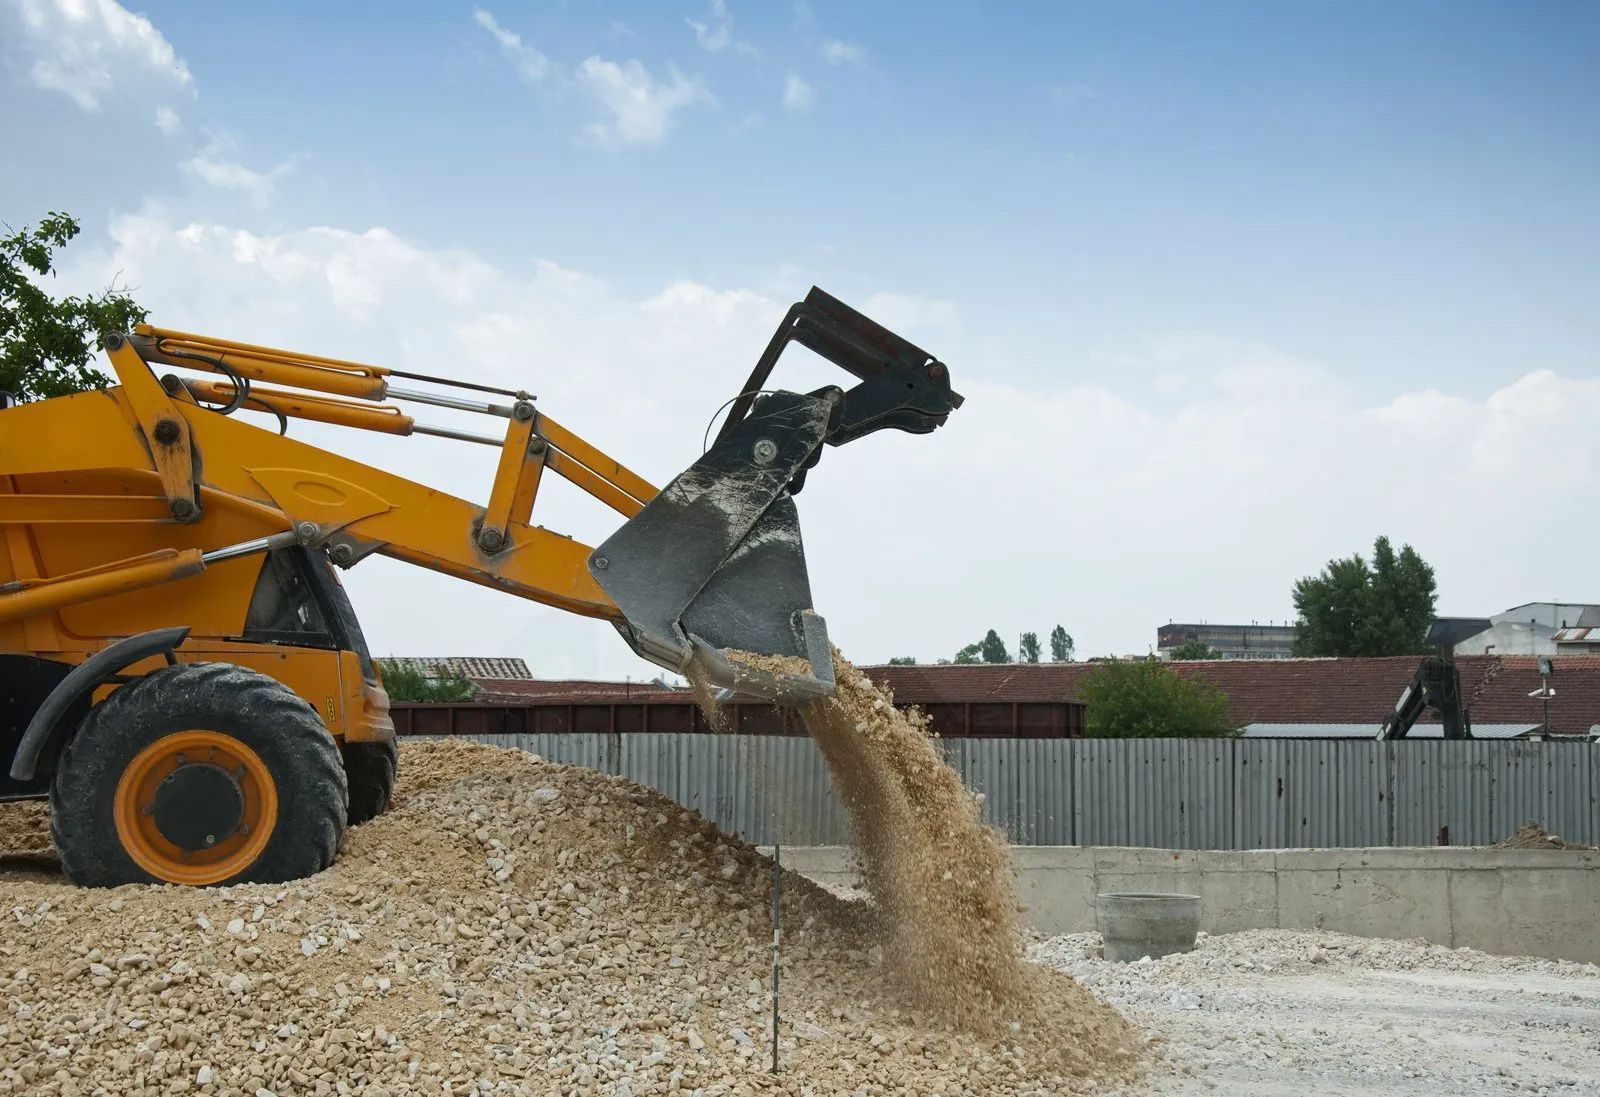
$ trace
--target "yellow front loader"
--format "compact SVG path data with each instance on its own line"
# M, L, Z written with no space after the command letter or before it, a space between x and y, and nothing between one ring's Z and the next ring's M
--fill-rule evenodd
M336 854L346 829L384 810L395 780L396 753L387 697L337 573L376 553L610 623L640 656L679 673L697 662L711 682L790 701L833 690L827 629L813 610L794 496L822 450L883 428L929 433L960 403L942 363L816 288L786 315L704 456L660 490L551 418L525 393L141 325L103 340L117 386L0 409L0 671L7 686L0 712L0 799L50 798L52 832L69 878L91 886L152 880L195 885L292 879L322 870ZM474 503L288 436L295 419L396 435L433 434L500 451L486 502ZM596 549L530 522L544 473L565 477L627 520ZM855 385L803 394L765 387L788 343L799 342L855 376ZM473 412L504 425L493 435L424 425L394 401ZM729 664L727 650L786 656L795 673L762 673ZM190 371L157 377L156 365ZM270 416L264 427L236 413Z

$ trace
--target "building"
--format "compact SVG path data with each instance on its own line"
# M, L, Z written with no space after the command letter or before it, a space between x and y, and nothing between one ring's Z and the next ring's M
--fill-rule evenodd
M466 679L481 691L489 688L488 684L506 681L530 681L534 678L524 659L511 657L423 657L379 656L379 664L395 664L420 673L432 680L447 675Z
M1172 650L1186 643L1198 641L1221 653L1222 659L1282 659L1293 657L1293 645L1297 632L1295 625L1261 624L1238 625L1169 623L1157 629L1157 653L1163 658L1171 658Z
M1204 680L1226 693L1229 722L1254 737L1345 738L1374 736L1415 674L1417 657L1177 661L1170 664L1179 675ZM1084 735L1088 710L1077 694L1082 680L1099 669L1092 663L864 666L864 673L893 692L897 704L920 707L932 717L935 731L948 738L1068 738ZM393 707L397 729L403 734L584 731L622 734L641 731L710 731L687 691L620 682L497 682L493 691L463 703L398 703ZM1542 733L1545 715L1541 701L1528 695L1542 686L1538 657L1493 654L1456 657L1464 698L1475 733L1486 739ZM1549 722L1554 735L1585 735L1600 722L1600 655L1554 656ZM734 731L749 734L804 734L795 714L755 698L735 697L723 708ZM1410 733L1423 738L1439 734L1436 718L1429 712Z
M1600 651L1600 605L1575 603L1535 602L1516 606L1488 618L1489 627L1454 644L1456 655L1529 655L1586 654Z

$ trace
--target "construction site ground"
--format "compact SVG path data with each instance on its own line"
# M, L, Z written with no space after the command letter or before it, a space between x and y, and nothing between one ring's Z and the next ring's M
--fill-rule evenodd
M1201 938L1195 952L1127 965L1098 959L1098 934L1067 935L1035 942L1031 958L1069 972L1158 1040L1158 1066L1142 1085L1125 1093L1288 1095L1307 1097L1366 1094L1394 1097L1502 1094L1600 1095L1600 966L1492 955L1412 941L1393 941L1316 932L1263 930Z
M1319 933L1260 931L1203 938L1195 953L1119 966L1100 961L1092 933L1031 941L1031 959L1069 974L1131 1021L1143 1050L1139 1080L1127 1083L1127 1062L1097 1050L1096 1037L1121 1037L1092 999L1062 979L1053 1010L993 1039L974 1038L896 1007L880 986L877 949L853 930L864 914L798 879L785 888L784 1074L766 1074L770 934L766 858L648 790L594 772L468 744L407 744L395 810L352 834L335 868L304 882L205 890L132 886L107 891L72 888L54 866L39 805L0 805L0 1093L402 1094L581 1093L633 1097L646 1093L868 1095L1105 1093L1136 1094L1600 1094L1600 967ZM1041 1059L1046 1045L1077 1049L1067 1059Z

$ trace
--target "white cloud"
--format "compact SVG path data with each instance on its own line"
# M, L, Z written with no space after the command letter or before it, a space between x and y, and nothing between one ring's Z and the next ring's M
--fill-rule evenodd
M783 98L784 107L794 113L807 113L814 104L816 96L815 89L803 79L794 73L789 73L785 80Z
M1360 399L1330 366L1238 339L1190 335L1138 345L1111 369L1064 361L1051 371L1020 369L1003 350L1008 315L983 316L932 295L900 292L846 298L950 364L954 386L968 398L945 428L923 438L887 431L824 453L799 498L814 593L836 641L856 659L947 656L992 626L1007 637L1064 623L1086 655L1147 650L1158 624L1173 618L1282 619L1291 613L1290 585L1332 557L1366 550L1379 532L1413 544L1438 569L1441 613L1479 614L1593 583L1592 552L1600 524L1581 503L1600 494L1600 381L1533 370L1486 395L1397 385L1381 399ZM64 291L95 290L119 272L162 325L536 391L544 411L660 484L698 457L706 420L736 390L792 298L682 280L638 296L548 262L507 270L468 252L425 248L384 229L356 232L320 227L270 236L220 224L187 225L154 213L116 220L110 251L78 253L61 275ZM352 570L348 581L374 647L385 654L457 650L525 656L541 675L653 675L605 626L377 557ZM481 502L494 473L494 450L417 437L395 438L293 423L292 435ZM619 518L548 476L534 520L592 544L616 528ZM481 420L408 405L420 420L485 430ZM806 391L805 368L786 356L773 382ZM1186 378L1177 390L1154 394L1148 381L1164 373Z
M698 79L685 76L674 68L666 80L656 80L637 59L620 64L592 55L579 66L576 77L580 85L609 116L608 120L589 126L588 133L600 143L609 146L660 143L671 129L674 115L683 108L714 101Z
M263 201L271 196L278 180L293 170L289 161L282 162L263 172L220 157L213 150L199 154L183 162L181 168L210 186L243 193L259 201Z
M867 58L867 50L858 44L835 40L827 40L821 48L822 55L828 63L836 66L843 65L864 65Z
M193 90L193 78L184 60L145 16L129 12L113 0L12 0L10 5L21 22L20 44L32 60L28 73L35 86L65 95L85 111L98 111L112 91L124 91L131 84L154 82L168 89Z
M175 111L167 107L163 106L156 109L154 117L154 123L161 132L170 136L177 134L182 128L182 121L180 115Z
M760 52L753 44L735 38L733 31L733 21L727 7L726 0L712 0L706 21L685 17L685 22L693 31L700 46L711 52L719 52L731 48L741 56L758 57Z
M587 127L585 132L597 143L608 147L660 143L671 130L675 113L691 105L715 102L698 77L688 77L671 67L667 79L657 80L638 59L617 63L596 55L588 57L569 75L538 50L526 44L521 36L501 26L492 13L480 8L474 9L473 20L497 41L503 54L514 63L525 82L538 83L556 77L563 88L574 87L607 117ZM612 23L612 31L632 33L624 24Z
M537 49L525 43L520 35L501 26L492 13L480 8L475 8L472 17L474 23L489 33L498 44L503 55L513 62L520 78L531 83L539 82L550 74L552 67L548 58Z

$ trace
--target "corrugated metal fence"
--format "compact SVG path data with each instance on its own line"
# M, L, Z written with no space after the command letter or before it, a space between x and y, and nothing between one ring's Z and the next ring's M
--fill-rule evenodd
M1167 848L1229 849L1490 844L1531 818L1570 842L1600 843L1600 747L1586 743L1502 741L1114 740L949 739L941 744L968 784L985 796L984 814L1016 843L1046 845L1125 845ZM554 761L583 765L650 785L756 843L841 844L848 840L847 824L829 788L825 766L810 739L771 736L648 734L519 734L470 736L477 741L528 750Z

